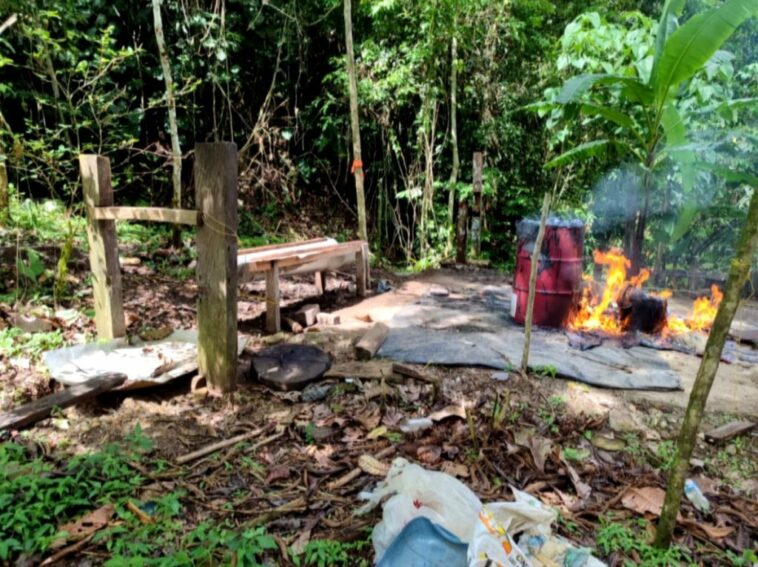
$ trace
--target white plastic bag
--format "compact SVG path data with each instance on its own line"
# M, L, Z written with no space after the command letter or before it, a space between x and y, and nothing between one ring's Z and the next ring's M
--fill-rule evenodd
M368 501L357 513L364 513L374 508L389 496L384 504L382 521L375 527L372 536L376 562L380 561L385 552L407 524L416 517L422 516L445 528L468 545L468 567L521 567L525 566L544 567L603 567L603 563L590 555L589 550L575 548L568 540L552 534L551 526L557 515L555 511L527 493L512 488L515 500L511 502L500 502L484 505L468 487L448 474L427 470L402 458L397 458L393 462L385 480L371 492L361 493L361 498ZM515 538L520 535L517 545Z
M443 527L465 542L470 542L480 509L482 505L477 496L465 485L453 477L444 473L427 470L402 458L397 458L393 462L385 481L381 483L370 493L362 493L361 497L369 502L358 511L364 513L374 508L387 496L392 496L384 505L382 521L375 527L372 537L375 551L375 561L379 561L386 550L408 522L417 517L422 516Z

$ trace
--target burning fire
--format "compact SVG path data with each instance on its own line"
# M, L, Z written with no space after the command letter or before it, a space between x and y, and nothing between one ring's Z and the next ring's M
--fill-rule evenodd
M622 322L614 309L619 298L629 287L640 289L650 276L649 270L643 268L637 276L627 279L627 271L632 263L617 249L612 249L608 252L594 251L594 262L608 267L605 286L600 289L600 285L589 276L584 276L585 284L580 302L569 323L571 329L588 331L599 330L612 334L623 334ZM701 297L694 301L691 314L685 320L671 314L667 318L667 325L663 330L664 335L688 332L694 330L708 330L712 324L723 295L717 285L712 285L711 290L711 297ZM671 291L665 290L656 295L664 300L672 296Z

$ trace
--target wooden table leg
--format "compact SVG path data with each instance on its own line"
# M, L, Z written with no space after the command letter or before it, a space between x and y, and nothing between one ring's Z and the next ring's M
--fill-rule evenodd
M272 262L271 270L266 271L266 330L270 333L278 333L281 329L280 299L279 280L279 267L276 262Z
M316 288L317 295L322 295L326 290L326 277L325 273L321 271L314 272L314 284Z
M369 249L367 243L363 243L360 249L356 255L356 278L357 294L361 297L365 297L370 286L369 261Z

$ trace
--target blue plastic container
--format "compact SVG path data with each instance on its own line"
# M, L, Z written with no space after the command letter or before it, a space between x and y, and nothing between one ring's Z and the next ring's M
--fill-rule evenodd
M468 545L444 528L423 517L418 517L408 523L395 539L379 561L376 567L466 567Z

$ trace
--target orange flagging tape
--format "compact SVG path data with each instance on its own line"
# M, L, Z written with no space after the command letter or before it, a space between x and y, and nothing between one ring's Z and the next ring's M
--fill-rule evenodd
M363 169L363 164L361 160L357 159L356 158L353 162L351 169L351 173L356 173L354 172L358 169Z

